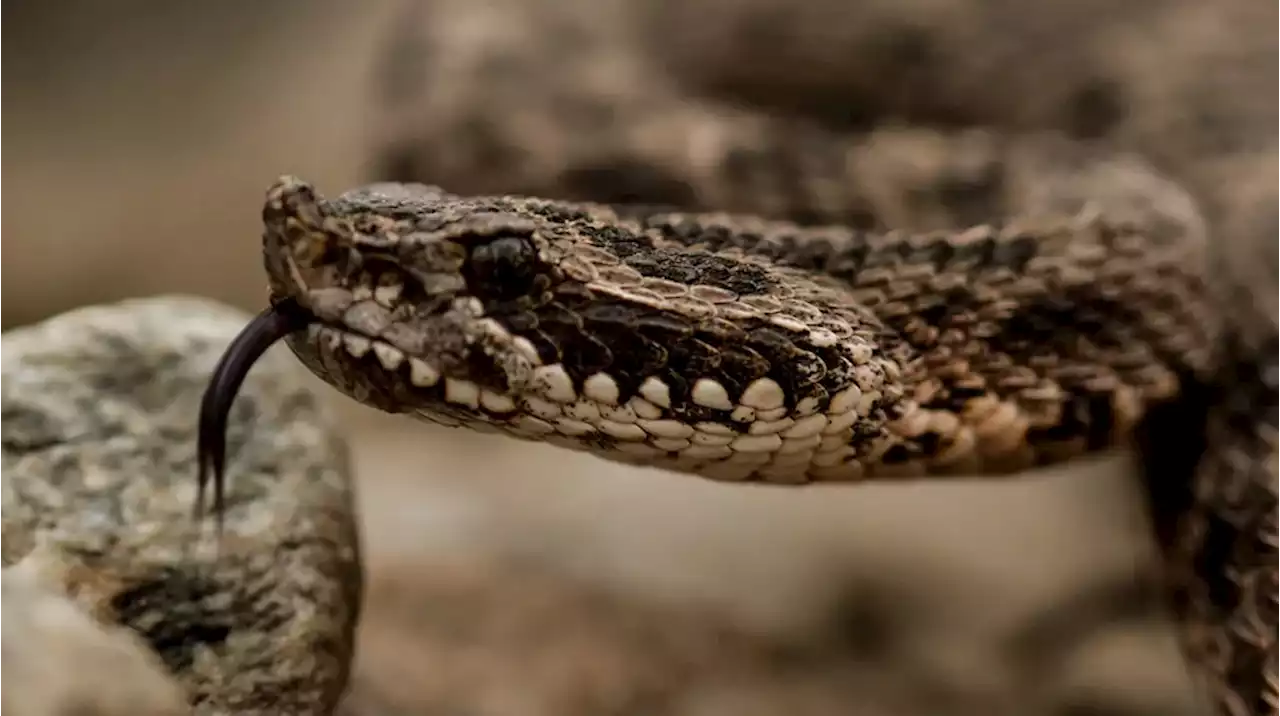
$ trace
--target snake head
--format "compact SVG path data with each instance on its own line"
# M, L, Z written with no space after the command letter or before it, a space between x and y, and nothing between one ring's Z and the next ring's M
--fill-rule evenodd
M326 201L307 182L286 176L270 187L264 207L264 260L273 304L290 299L314 318L306 331L290 336L289 344L306 365L339 389L362 402L390 411L412 410L423 403L421 392L446 384L465 392L519 393L529 381L537 351L485 313L490 306L530 305L551 288L553 270L540 255L532 222L497 206L465 205L437 188L412 184L373 184Z
M231 405L250 368L268 348L283 338L308 369L357 401L392 412L410 411L437 421L445 419L451 401L478 408L481 398L493 408L495 396L503 396L497 408L515 408L509 397L523 392L538 356L535 348L486 314L486 307L531 305L551 286L552 273L540 253L530 221L479 201L468 203L423 185L371 185L326 202L307 182L284 176L269 188L262 213L264 254L271 304L235 338L217 365L202 401L198 437L197 515L205 511L207 486L213 485L213 511L220 516L224 507L225 430Z
M854 474L853 434L879 436L903 395L895 379L902 358L888 350L878 322L844 290L824 285L813 272L750 260L737 253L688 246L724 239L712 230L703 238L684 236L683 224L656 226L621 218L608 207L509 196L460 197L426 185L374 184L326 200L300 179L283 178L269 190L264 210L264 251L272 304L309 318L286 339L297 356L315 374L359 403L433 422L545 441L619 460L738 479L766 467L776 480L803 479L823 439L832 453L813 469Z

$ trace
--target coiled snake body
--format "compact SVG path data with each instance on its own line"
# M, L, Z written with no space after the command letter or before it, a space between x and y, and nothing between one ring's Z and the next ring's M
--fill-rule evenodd
M1174 520L1176 567L1191 566L1191 609L1198 658L1234 687L1252 683L1256 699L1270 698L1275 651L1267 598L1274 600L1274 499L1274 409L1274 364L1216 365L1218 332L1206 294L1202 235L1167 211L1116 219L1088 205L1076 213L950 232L871 235L840 228L814 229L727 215L648 214L628 220L607 207L511 197L463 198L421 185L375 185L326 201L300 180L285 178L271 188L264 212L266 259L278 332L312 371L360 403L445 424L543 441L617 460L725 480L797 484L953 473L1002 473L1123 443L1153 405L1176 404L1190 384L1231 388L1214 405L1196 483L1236 494L1235 513L1222 517L1194 498ZM1223 531L1241 523L1257 532Z
M439 423L545 442L619 461L729 481L806 484L958 474L1003 474L1133 442L1141 448L1155 527L1167 557L1166 576L1190 660L1222 714L1276 714L1277 374L1275 315L1256 310L1250 296L1277 288L1246 280L1247 263L1223 256L1188 195L1132 157L1049 137L1025 138L987 148L1006 170L1005 195L967 226L916 231L862 230L868 191L859 192L858 159L878 152L876 143L840 144L820 132L717 117L718 150L672 152L701 203L738 213L710 214L510 196L460 196L424 184L375 184L326 200L300 179L283 178L270 188L263 211L265 261L273 304L232 348L209 393L201 434L202 463L211 467L221 508L222 425L239 378L259 351L282 335L311 371L358 402ZM740 149L771 144L788 160L790 194L760 187L783 179L742 164ZM805 227L746 215L759 198L786 195L789 205L762 213L806 216ZM659 181L623 191L628 200L674 203ZM642 132L606 143L634 157L652 149ZM942 155L971 156L971 139L956 137ZM703 119L687 112L675 120L695 135Z

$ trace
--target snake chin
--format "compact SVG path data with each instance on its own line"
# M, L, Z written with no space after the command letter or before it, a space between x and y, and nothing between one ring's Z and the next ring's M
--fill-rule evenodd
M496 320L484 317L474 299L456 299L445 309L413 318L410 326L400 322L385 324L380 332L368 328L384 324L368 319L379 312L377 306L364 306L365 310L347 310L339 320L315 314L305 329L290 335L287 342L299 359L325 381L354 399L389 412L414 412L430 418L437 412L455 412L441 407L450 404L481 411L481 399L495 417L509 411L510 395L519 395L529 383L536 354L509 334Z

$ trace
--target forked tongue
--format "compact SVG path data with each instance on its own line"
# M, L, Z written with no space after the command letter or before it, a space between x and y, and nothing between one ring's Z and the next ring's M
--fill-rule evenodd
M291 299L286 299L261 312L234 338L217 364L202 399L199 418L197 445L198 477L197 496L194 510L196 519L203 518L206 506L205 495L211 475L214 489L213 509L220 537L222 533L225 489L224 475L227 419L234 400L245 378L256 361L276 342L308 325L311 317Z

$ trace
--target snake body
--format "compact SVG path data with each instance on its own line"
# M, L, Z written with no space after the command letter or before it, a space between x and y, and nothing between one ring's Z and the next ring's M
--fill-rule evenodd
M1203 238L1168 214L1114 219L1085 206L1077 213L951 232L867 234L840 228L811 228L728 215L657 214L625 219L606 207L510 197L458 197L424 185L376 185L323 202L306 183L287 178L272 188L265 213L267 257L273 297L293 299L319 320L290 343L309 368L360 402L434 421L541 440L618 460L724 479L796 483L937 472L1005 472L1104 448L1126 438L1148 405L1177 395L1181 375L1205 370L1211 337L1197 265Z
M1124 444L1152 409L1188 404L1188 394L1230 390L1172 421L1178 430L1202 431L1208 449L1188 490L1160 489L1157 519L1172 520L1170 582L1178 581L1197 659L1217 676L1219 698L1233 704L1248 687L1255 713L1273 694L1275 641L1265 619L1274 570L1274 496L1274 370L1223 351L1239 342L1214 316L1203 230L1174 186L1152 181L1160 194L1118 204L1086 201L1041 215L954 231L867 233L839 227L813 228L726 214L656 213L514 196L460 197L427 185L377 184L324 200L304 181L284 177L268 191L263 242L273 302L306 316L288 329L291 349L313 372L358 402L438 423L546 442L616 460L724 480L791 484L947 474L999 474ZM1171 480L1191 464L1167 466Z
M1138 448L1171 598L1188 658L1220 714L1277 713L1277 405L1275 231L1230 230L1233 218L1275 215L1274 192L1245 205L1213 193L1207 208L1143 161L1107 145L1046 135L878 128L854 133L671 95L638 71L601 86L587 63L543 47L547 67L496 62L485 83L443 61L435 90L458 100L395 131L408 143L384 153L383 177L404 182L373 184L327 200L299 178L283 178L269 189L263 211L265 261L273 307L232 351L256 351L281 334L309 370L360 403L438 423L554 444L612 460L728 481L801 485L866 479L1005 474L1131 443ZM221 453L220 429L235 381L221 377L203 432L206 453ZM1274 174L1274 145L1257 162ZM443 56L466 66L462 45ZM221 484L221 458L207 460ZM459 195L417 180L446 182ZM248 370L241 354L228 371Z

